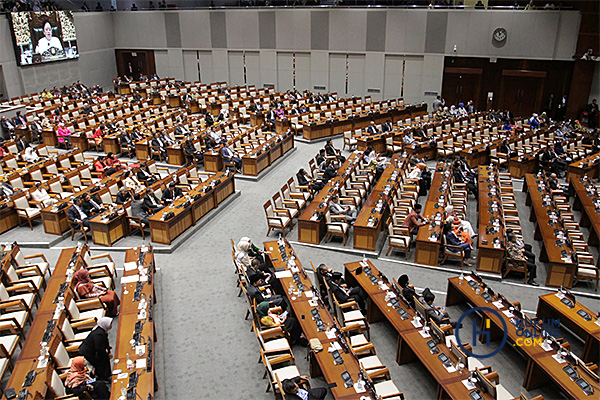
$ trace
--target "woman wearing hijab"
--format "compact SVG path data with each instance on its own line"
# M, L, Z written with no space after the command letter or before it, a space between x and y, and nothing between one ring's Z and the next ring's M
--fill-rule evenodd
M116 293L92 282L89 276L89 271L84 268L80 268L73 276L73 280L75 285L75 289L80 298L100 298L103 304L105 304L107 308L107 315L110 317L114 317L118 315L118 309L120 304L120 300Z
M257 307L257 311L261 324L265 326L272 327L284 325L290 337L290 344L292 345L299 344L304 346L308 344L307 339L302 337L302 331L298 321L294 318L288 315L287 316L287 311L280 315L269 312L269 302L263 301Z
M419 179L419 195L421 196L426 195L431 185L431 176L427 168L425 163L418 163L410 173L408 177L410 179Z
M110 360L112 358L111 349L108 338L108 332L112 326L112 318L101 317L96 326L84 340L79 348L79 354L83 356L95 369L95 375L97 379L106 381L110 379L112 372Z
M454 205L448 205L445 209L446 214L446 218L455 224L459 224L462 229L469 237L468 243L471 243L471 238L477 235L474 230L470 222L459 218L454 211Z
M88 399L87 394L91 395L93 399L107 399L111 396L105 383L97 380L87 383L91 378L88 373L85 363L85 359L83 356L79 356L72 359L71 364L65 383L66 392L77 396L81 399Z

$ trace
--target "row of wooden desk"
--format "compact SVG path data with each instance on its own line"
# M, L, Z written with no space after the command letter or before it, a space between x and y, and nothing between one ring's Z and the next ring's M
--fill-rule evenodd
M573 179L577 180L581 178L586 175L593 179L594 178L600 178L600 153L594 153L580 160L569 165L567 171L569 180Z
M542 241L542 245L540 261L548 263L546 286L561 287L571 288L573 284L577 269L577 265L573 260L573 251L563 240L561 245L557 247L557 238L555 234L555 230L562 230L558 224L550 224L551 220L549 213L557 211L548 199L553 199L548 187L542 189L540 185L542 182L541 178L537 178L532 173L525 176L526 181L523 187L523 191L527 193L526 201L526 205L531 206L531 210L529 220L535 224L534 239ZM544 201L544 196L547 201Z
M468 373L459 371L455 368L449 369L444 366L436 354L432 353L427 342L432 339L422 335L423 324L415 322L416 312L394 292L395 297L399 300L398 306L395 308L386 297L387 293L393 290L390 283L383 283L380 277L380 272L371 261L366 261L366 265L362 262L345 263L345 281L350 286L359 286L368 294L367 307L367 319L369 323L386 320L391 324L398 334L396 357L397 363L401 365L418 360L437 382L437 392L436 399L455 399L460 400L469 399L470 390L461 382L470 377ZM450 350L443 342L437 345L440 353L444 354L452 361L453 356ZM370 274L378 278L374 284L365 273L365 268L370 268ZM482 394L483 399L491 399L490 395ZM357 269L362 266L362 273L357 274Z
M57 304L53 303L62 285L67 282L67 269L72 267L75 271L85 266L81 255L88 250L86 245L80 248L69 248L62 251L47 285L34 317L23 345L17 362L7 384L7 388L13 387L17 393L22 389L27 375L31 370L38 374L31 385L26 388L35 400L44 399L52 384L52 379L55 372L54 361L50 359L45 366L38 365L41 347L40 343L45 342L49 348L50 356L63 339L62 328L63 323L67 317L66 311L56 312ZM69 301L68 296L73 296L68 293L70 289L65 292L65 305ZM51 330L47 331L48 326L52 321L56 322ZM7 397L3 396L3 400Z
M319 330L312 314L312 310L317 310L325 326L336 326L335 320L323 305L322 301L317 298L319 294L308 277L303 272L303 267L292 248L287 241L270 241L264 243L265 251L270 252L269 257L281 285L285 289L291 285L296 288L291 269L286 262L294 256L299 280L306 289L301 297L284 290L287 296L292 309L307 339L318 339L323 346L323 350L319 352L309 351L309 365L311 378L321 376L329 383L331 392L334 398L338 400L359 400L365 396L369 399L373 398L367 393L359 393L352 387L346 387L341 373L348 372L354 383L358 381L361 370L360 364L353 354L339 351L344 363L336 365L333 356L327 350L332 343L338 340L335 338L329 339L325 330Z
M166 244L170 244L178 236L194 224L201 218L210 211L215 208L228 197L235 192L235 187L234 174L230 172L222 172L215 174L189 191L183 196L153 215L149 219L149 225L153 242ZM166 218L167 214L172 212L172 217Z
M581 216L580 225L589 228L588 245L596 247L600 249L600 189L598 189L598 184L594 184L593 179L577 178L569 178L570 191L574 193L574 197L573 210L581 211Z
M330 198L338 193L337 185L345 185L346 180L350 179L351 174L362 155L353 152L337 171L337 176L330 179L321 191L315 195L311 203L305 209L298 219L298 241L306 243L319 244L327 231L325 217L315 215L317 211L324 214L328 211L328 203Z
M403 172L408 166L408 159L402 158L402 154L396 154L391 159L362 208L353 226L354 232L353 238L355 249L374 251L376 250L377 240L381 231L385 229L387 220L389 216L389 204L401 178Z
M155 358L155 343L157 339L153 311L153 307L156 302L156 295L154 287L155 262L152 248L140 247L133 249L128 249L125 256L124 272L121 281L122 285L120 313L118 319L118 328L114 353L113 375L111 389L111 400L118 400L123 391L129 391L136 398L151 399L157 389L156 375L154 362ZM137 384L133 387L127 387L132 373L138 377ZM129 369L127 364L128 358L133 362ZM131 340L136 341L132 346Z
M416 237L415 263L433 266L437 266L439 258L441 242L441 235L443 235L443 226L446 206L450 200L450 191L452 184L452 172L451 165L441 162L436 165L436 170L433 177L427 200L422 213L423 217L429 219L435 226L429 224L421 226Z
M394 122L427 114L427 104L415 105L399 106L395 108L390 108L384 111L367 113L356 116L346 117L307 124L303 124L303 138L307 140L313 140L334 135L341 134L346 131L353 131L357 129L364 129L373 121L377 124L385 123L388 119Z
M518 330L519 322L527 325L514 311L509 309L508 301L502 301L498 294L491 295L487 290L487 285L474 279L470 276L466 276L464 280L457 277L448 279L448 288L446 300L446 305L449 306L467 302L471 306L480 308L478 313L483 321L489 321L489 330L492 340L507 336L507 342L526 358L527 364L523 385L526 390L532 390L552 382L570 398L577 399L589 398L578 385L562 369L567 364L556 359L557 351L551 348L545 348L534 340L529 346L525 342L524 329ZM580 377L588 383L597 387L600 383L597 375L584 368L577 368ZM543 334L538 330L532 333L531 339L541 338ZM490 302L486 301L484 294L489 296ZM528 331L533 329L524 328Z

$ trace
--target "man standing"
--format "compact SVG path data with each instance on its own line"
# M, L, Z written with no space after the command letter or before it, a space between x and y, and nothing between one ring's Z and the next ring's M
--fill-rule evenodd
M593 98L592 103L590 103L587 108L588 110L588 127L594 130L597 126L597 122L599 107L598 109L597 100Z
M440 107L443 107L443 103L441 99L441 95L440 97L439 94L433 102L432 108L433 112L437 111Z

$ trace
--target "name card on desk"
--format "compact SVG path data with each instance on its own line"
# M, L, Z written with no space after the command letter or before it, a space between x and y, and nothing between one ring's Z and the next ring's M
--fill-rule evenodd
M445 366L446 370L450 373L458 372L457 371L457 370L454 366L450 365L451 366Z
M468 390L472 390L476 388L476 386L468 379L466 379L461 381L463 384L467 389Z
M140 358L142 359L137 359L135 362L135 368L138 369L145 369L147 365L146 358Z
M504 307L501 301L496 301L492 303L497 309L502 309Z
M559 354L555 354L551 356L560 364L565 363L566 363L566 359L565 361Z
M503 313L504 314L508 317L511 318L514 316L512 312L508 310L504 310Z

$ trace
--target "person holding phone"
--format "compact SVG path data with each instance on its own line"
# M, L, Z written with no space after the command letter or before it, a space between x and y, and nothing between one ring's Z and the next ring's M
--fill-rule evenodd
M95 399L107 399L111 396L105 383L91 378L85 365L85 358L82 356L73 357L71 364L65 383L66 392L77 396L81 399L89 399L88 395Z

